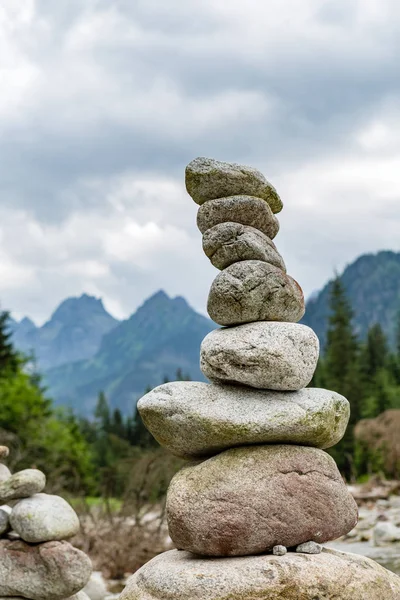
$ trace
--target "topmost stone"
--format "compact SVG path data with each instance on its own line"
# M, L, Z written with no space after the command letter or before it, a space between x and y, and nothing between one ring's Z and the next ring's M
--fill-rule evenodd
M185 181L187 191L196 203L200 205L209 200L244 194L264 199L269 205L273 213L277 213L282 210L283 204L276 190L257 169L233 163L223 162L203 157L199 157L190 162L186 169Z

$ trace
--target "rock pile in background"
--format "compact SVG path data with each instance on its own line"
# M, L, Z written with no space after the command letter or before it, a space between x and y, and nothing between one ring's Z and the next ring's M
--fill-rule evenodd
M167 496L167 515L170 535L179 551L170 551L149 562L130 579L121 600L164 600L168 598L193 600L310 599L375 600L379 597L400 599L400 579L367 559L323 549L320 545L352 531L357 521L357 506L347 489L335 463L324 450L338 442L344 434L349 418L348 400L332 391L305 388L311 381L318 361L319 343L312 329L297 323L305 313L303 292L295 280L287 274L285 264L272 240L280 228L275 214L282 209L282 202L273 186L256 169L200 158L189 164L186 171L186 190L200 206L197 219L206 255L221 272L211 286L208 302L209 317L224 328L210 332L201 345L201 369L212 383L178 382L162 385L143 397L137 405L144 422L156 439L178 456L196 460L173 477Z
M73 597L77 600L87 600L87 596L81 591L89 580L92 570L91 562L88 557L65 540L79 532L79 520L75 512L67 502L60 497L43 493L46 483L45 475L37 469L28 469L12 474L2 462L0 468L0 598L21 597L32 600L61 600ZM3 460L8 454L8 449L1 446L0 456Z

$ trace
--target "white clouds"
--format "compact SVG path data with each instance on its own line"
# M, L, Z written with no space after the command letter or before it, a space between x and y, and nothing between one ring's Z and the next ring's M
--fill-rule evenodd
M119 316L129 313L148 295L161 287L186 296L196 307L204 309L208 286L214 274L201 251L200 236L195 227L196 207L185 194L183 178L184 165L198 154L246 162L259 166L280 190L285 202L281 232L277 240L290 268L308 293L325 282L335 266L339 268L362 252L398 246L400 182L400 124L398 75L400 6L396 0L303 0L246 0L195 0L191 2L151 0L86 1L4 0L0 8L0 76L3 82L0 103L0 191L0 299L19 314L27 313L42 320L62 297L87 291L102 296Z

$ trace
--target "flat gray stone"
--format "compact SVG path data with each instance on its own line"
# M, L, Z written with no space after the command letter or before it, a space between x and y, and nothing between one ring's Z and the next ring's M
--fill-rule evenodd
M29 498L19 501L13 508L10 518L10 522L14 531L18 533L23 540L30 543L37 543L55 540L61 540L69 538L75 535L79 532L80 526L79 520L77 515L70 505L61 497L42 493L38 493Z
M312 329L304 325L291 323L267 322L256 322L235 327L214 330L205 337L201 345L200 367L205 376L216 382L238 383L261 389L284 391L293 391L302 389L310 383L317 365L319 353L319 341Z
M197 216L197 226L202 233L219 224L226 222L234 222L248 226L251 226L261 231L271 239L275 237L279 230L279 222L266 202L256 197L240 195L242 196L234 196L208 201L199 208Z
M200 205L207 201L227 196L246 194L259 197L268 203L274 213L281 212L283 204L275 188L269 183L261 172L251 167L233 163L229 163L203 157L199 157L190 162L186 168L185 177L186 189L195 202Z
M246 226L239 223L228 222L218 224L205 232L203 236L203 250L215 267L221 270L226 268L234 263L246 260L259 260L271 264L280 269L286 272L286 266L275 245L269 237L254 227Z
M90 577L92 569L90 559L81 551L75 548L67 542L47 542L43 544L31 545L21 541L0 540L0 596L21 596L33 600L63 600L79 592L86 584Z
M369 559L355 555L325 549L320 555L301 555L294 553L289 553L282 557L267 555L224 559L207 559L174 550L161 554L146 564L130 578L120 600L293 600L398 600L400 596L400 578Z
M304 543L297 546L296 551L297 553L312 554L320 554L322 551L322 546L319 544L313 541L309 541Z
M357 522L358 512L357 505L345 485L334 460L323 450L308 447L289 445L263 445L230 449L198 464L186 467L175 475L170 485L167 496L167 517L170 537L178 549L209 556L227 556L250 555L270 551L277 545L293 547L310 540L321 543L338 538L352 529Z
M19 499L31 496L42 491L46 484L46 479L44 474L40 470L34 469L27 469L16 473L4 481L0 482L0 504L4 504L13 499Z
M219 325L227 326L258 321L271 321L298 322L303 316L305 312L304 296L302 290L296 281L279 268L265 262L254 260L249 260L238 262L221 271L212 283L208 298L207 308L210 318Z
M308 388L295 392L281 392L255 389L241 386L218 385L187 381L179 381L161 385L142 397L138 403L138 409L145 425L159 443L176 455L184 458L195 459L212 455L232 447L254 444L289 443L327 448L336 444L344 436L350 413L349 402L341 395L327 390Z

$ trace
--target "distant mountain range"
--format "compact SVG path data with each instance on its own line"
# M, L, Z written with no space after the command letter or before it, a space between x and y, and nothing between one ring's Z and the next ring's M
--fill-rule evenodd
M216 326L211 320L195 312L182 297L170 298L162 290L150 297L128 320L118 321L106 311L101 301L85 294L79 298L69 298L60 305L46 324L38 328L28 317L19 322L11 321L14 343L22 352L35 352L39 368L44 374L49 393L57 403L70 406L77 412L91 415L99 392L104 391L113 407L118 407L125 413L132 413L137 400L147 387L161 384L165 377L175 380L177 368L194 380L205 380L199 368L199 350L202 339ZM400 305L400 253L387 252L362 256L344 270L341 278L355 312L354 324L359 335L363 338L371 324L380 323L393 343L395 324ZM307 304L307 310L303 322L314 329L324 345L329 311L329 296L331 285L331 281L317 294L313 294Z
M363 255L346 267L340 277L354 312L354 328L361 339L365 338L368 329L374 324L379 323L393 346L395 339L396 323L399 315L400 307L400 253L389 251L382 251L376 254L369 254ZM329 316L329 301L332 283L330 280L318 294L309 299L305 316L302 322L314 329L321 341L321 345L325 346L326 338L327 324Z

